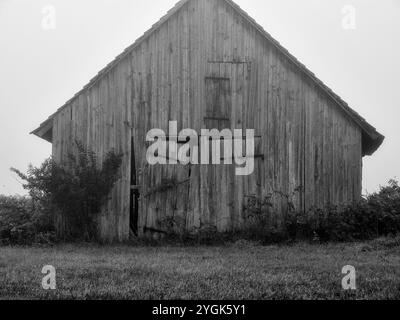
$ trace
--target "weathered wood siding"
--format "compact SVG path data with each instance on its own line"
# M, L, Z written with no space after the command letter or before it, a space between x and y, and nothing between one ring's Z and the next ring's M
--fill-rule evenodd
M130 157L133 151L140 190L139 230L146 228L163 229L162 221L167 217L179 217L182 226L188 230L211 224L222 230L241 227L243 206L247 196L266 196L271 193L275 208L274 221L279 223L287 208L287 200L279 193L292 195L296 209L307 210L314 206L321 207L328 203L339 204L360 198L361 192L362 153L361 129L312 81L265 39L263 35L226 2L218 0L194 0L189 2L132 50L132 52L64 107L54 118L53 137L53 153L56 160L62 161L75 138L81 140L102 158L112 149L125 155L119 181L100 217L102 235L105 240L124 240L129 234ZM256 153L263 156L255 159L255 173L247 177L234 176L233 166L148 166L145 159L146 149L145 136L150 129L159 128L168 133L168 121L178 121L178 132L186 127L198 131L210 125L207 121L207 77L223 77L230 80L230 117L227 125L234 129L255 129L258 140ZM173 180L178 183L166 189L162 187L166 180Z
M74 142L78 140L95 152L101 163L109 151L113 150L124 155L118 182L110 195L108 203L103 209L99 217L99 222L101 237L107 241L126 239L129 234L129 199L130 177L130 138L131 134L130 123L131 115L130 104L127 99L127 79L130 73L129 65L122 63L102 78L94 85L72 99L54 119L53 132L53 156L55 160L62 163L70 152L74 152ZM62 234L68 226L60 219L59 230Z

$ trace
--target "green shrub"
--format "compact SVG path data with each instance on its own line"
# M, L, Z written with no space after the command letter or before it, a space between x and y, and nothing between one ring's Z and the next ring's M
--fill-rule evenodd
M26 174L16 169L12 169L19 177L25 181L24 188L28 190L30 195L35 202L40 204L44 216L55 216L55 214L62 216L69 230L63 234L66 240L82 240L89 241L96 240L98 235L97 216L111 191L117 179L117 174L123 158L113 152L109 152L106 156L101 167L95 153L88 150L77 140L75 146L75 152L68 155L68 159L62 164L58 164L50 157L39 167L30 166Z
M286 220L282 221L282 223L278 223L277 218L274 212L274 208L272 199L275 195L285 199L288 212L290 213L294 212L294 205L291 198L302 189L298 188L290 195L286 195L281 192L277 191L269 194L263 198L260 198L256 196L250 196L246 198L246 202L244 206L243 219L243 226L239 232L241 239L258 242L265 244L277 243L291 240L286 229L282 224L287 224Z
M33 201L30 197L14 196L6 196L0 195L0 244L10 244L25 245L35 243L50 243L55 241L55 234L51 217L47 215L43 214L42 208Z
M397 180L390 180L388 186L382 187L380 191L373 194L369 195L364 199L357 203L341 207L335 206L329 206L323 209L312 209L306 213L295 213L288 216L285 223L288 236L293 239L304 238L308 239L315 238L322 241L341 241L368 240L380 237L390 236L400 234L400 188Z
M400 235L400 187L398 181L390 180L387 186L381 187L380 191L367 196L357 203L341 206L327 206L323 208L313 208L306 212L299 212L295 210L292 199L296 192L301 192L300 187L291 195L285 195L280 192L274 192L261 199L255 196L248 197L244 207L244 220L243 229L235 233L233 240L238 238L259 242L264 244L303 240L329 242L359 241L374 239L381 237ZM287 201L287 214L277 222L273 204L271 200L274 195L280 196Z

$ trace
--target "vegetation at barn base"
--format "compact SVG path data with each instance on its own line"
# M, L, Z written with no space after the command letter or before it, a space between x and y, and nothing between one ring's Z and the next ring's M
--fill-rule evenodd
M289 214L286 220L286 229L290 238L301 239L313 239L321 241L351 241L368 240L381 237L400 235L400 187L397 180L390 180L387 186L381 188L379 192L368 195L359 202L354 204L341 207L335 206L331 206L324 209L314 209L305 214L300 213L295 213Z
M292 199L294 195L286 195L280 192L275 192L261 199L255 196L248 197L244 209L244 226L242 230L226 233L218 233L215 226L204 225L190 232L186 231L184 219L177 217L167 217L159 222L165 232L158 239L136 240L131 243L156 245L169 243L184 245L222 245L243 240L269 244L304 240L318 242L338 242L370 240L383 237L400 235L400 188L398 180L390 180L387 186L381 187L380 191L367 196L357 203L340 207L330 206L323 209L311 209L307 212L296 212ZM23 187L29 191L29 197L12 197L0 196L0 244L52 243L57 239L54 226L56 216L62 216L70 227L68 234L64 236L63 241L96 241L98 233L97 226L97 217L116 181L121 162L121 156L112 152L108 153L101 165L95 154L85 149L81 143L77 141L75 151L62 166L49 158L38 168L30 166L26 174L12 168L25 183ZM287 214L276 222L272 198L281 195L287 202ZM299 187L295 192L302 192Z
M14 196L0 196L0 244L5 245L12 244L25 245L33 243L42 244L46 244L53 243L56 239L53 221L51 216L44 211L40 203L33 201L30 197Z
M32 226L29 232L35 232L41 224L37 222L43 220L48 222L44 231L54 232L54 225L56 216L62 216L70 228L64 240L73 240L92 241L97 239L98 232L97 227L97 216L117 180L118 171L121 165L122 157L111 151L107 154L101 166L94 152L86 149L80 142L76 140L74 152L69 154L67 161L61 165L57 163L50 157L39 167L30 166L26 174L16 169L12 169L24 182L24 188L29 191L30 199L24 198L26 202L32 202L31 207L26 207L22 214L18 201L9 201L10 205L5 207L0 204L0 228L4 229L11 228L19 230L27 220ZM6 222L4 217L8 211L8 216L13 216L11 224ZM9 241L14 243L14 238L10 236ZM31 240L30 236L27 241Z
M371 240L382 237L395 236L400 234L400 187L397 180L390 180L387 186L381 187L380 191L367 196L357 203L340 206L329 206L323 209L312 208L307 212L297 212L291 200L293 195L286 195L280 192L274 192L263 198L254 196L248 197L244 209L244 227L238 231L223 233L218 233L215 227L205 225L189 232L184 231L185 221L178 217L168 217L160 222L166 232L163 241L169 241L192 245L199 245L220 244L242 240L254 241L263 244L270 244L305 240L317 242L339 242ZM278 224L275 220L273 204L271 198L277 195L287 200L287 215L281 218ZM300 187L294 192L301 192Z

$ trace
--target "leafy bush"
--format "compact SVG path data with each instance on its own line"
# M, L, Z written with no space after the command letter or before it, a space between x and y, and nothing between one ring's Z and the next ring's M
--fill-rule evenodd
M69 154L67 161L60 165L51 158L47 159L39 168L30 166L26 174L16 169L12 169L19 177L25 181L24 187L35 202L40 204L44 216L53 216L58 215L62 217L69 230L62 235L67 239L91 241L96 240L98 235L97 224L97 217L116 181L118 172L123 158L111 151L107 154L101 168L94 152L87 150L80 142L75 141L76 152Z
M271 193L261 199L256 196L251 196L247 198L247 201L244 206L244 222L243 227L239 233L241 238L246 240L260 242L263 244L277 243L289 240L289 238L285 228L277 223L272 199L275 195L285 199L287 204L287 209L290 213L294 211L294 205L291 198L302 189L297 188L292 195L286 195L278 191ZM286 221L283 222L285 225Z
M368 240L376 238L400 234L400 189L398 181L394 180L390 180L388 186L382 187L380 191L373 194L369 195L364 199L357 203L341 207L335 206L329 206L323 209L313 209L306 213L296 213L289 215L286 221L286 229L290 238L295 239L302 238L309 239L314 238L323 241L341 241Z
M162 225L166 235L163 237L163 241L171 241L187 245L193 244L212 245L243 240L264 244L291 242L299 240L319 241L326 242L359 241L375 239L380 237L395 236L400 235L400 186L396 180L391 180L387 186L381 188L379 192L369 195L358 203L342 206L327 206L322 209L313 208L306 212L297 212L292 200L293 196L302 190L298 187L292 195L286 195L280 192L274 192L263 198L255 196L249 196L244 206L243 216L244 220L241 230L223 233L219 233L214 226L204 226L190 232L186 231L184 220L174 217L162 220ZM272 200L273 196L279 196L286 200L287 214L279 219L279 224L277 221Z
M35 243L50 243L55 241L55 234L51 217L47 215L43 214L42 208L38 205L29 197L15 196L4 196L0 195L0 244L14 244L23 245Z

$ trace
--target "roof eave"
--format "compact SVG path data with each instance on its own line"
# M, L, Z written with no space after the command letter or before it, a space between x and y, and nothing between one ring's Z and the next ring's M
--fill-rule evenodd
M383 143L385 139L385 137L377 132L374 136L368 135L363 134L362 143L362 149L363 156L372 156L379 148Z
M53 118L50 118L48 119L40 125L40 127L36 129L29 133L34 135L51 143L52 143L52 136L53 122Z

